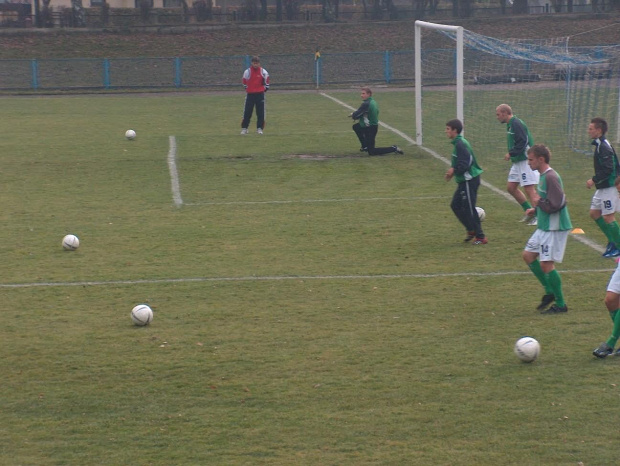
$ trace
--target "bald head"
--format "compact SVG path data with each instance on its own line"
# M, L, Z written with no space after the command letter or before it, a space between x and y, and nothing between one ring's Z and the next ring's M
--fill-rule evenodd
M496 109L496 116L498 120L502 123L508 123L512 117L513 113L511 107L507 104L500 104Z

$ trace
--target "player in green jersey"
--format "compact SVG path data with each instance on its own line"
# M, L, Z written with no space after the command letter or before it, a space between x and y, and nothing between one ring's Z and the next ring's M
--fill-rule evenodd
M483 171L477 162L470 144L461 134L464 124L458 119L447 121L445 131L447 136L454 146L451 161L451 166L445 174L445 180L450 181L453 177L457 183L457 188L453 196L451 207L456 216L466 229L467 235L464 241L477 245L487 244L488 241L481 227L480 219L476 208L477 194L481 182L480 176Z
M620 200L615 184L620 168L617 156L614 149L605 136L608 128L608 123L604 119L596 117L592 119L588 127L588 133L595 148L593 156L595 174L586 181L586 187L590 189L595 186L596 190L591 200L590 216L608 239L607 247L602 256L606 257L615 257L620 256L620 227L615 218L616 211L620 206Z
M527 151L528 162L532 170L538 170L540 177L537 189L539 197L536 202L536 206L529 209L525 213L532 216L536 215L538 220L537 229L527 242L523 252L523 258L532 272L543 286L545 293L537 309L544 314L554 314L567 312L568 308L564 299L561 277L555 267L556 262L562 262L569 233L572 228L562 181L558 173L549 166L551 154L548 148L542 144L536 144ZM555 304L547 308L554 300Z
M370 155L383 155L392 153L405 154L396 144L388 147L375 147L375 140L378 132L379 118L379 108L377 103L372 96L372 90L368 87L361 87L361 93L362 103L358 109L349 115L354 120L359 120L352 127L361 144L360 152L366 152Z
M508 152L505 154L504 159L511 162L511 168L509 172L507 183L507 190L525 211L531 208L536 199L536 186L538 182L539 173L535 170L531 169L527 161L527 151L534 143L530 132L525 123L514 115L511 107L506 104L501 104L496 109L496 116L499 122L506 124L507 130L507 136ZM530 216L526 214L521 221L535 226L537 221L535 217ZM519 188L521 185L523 193Z

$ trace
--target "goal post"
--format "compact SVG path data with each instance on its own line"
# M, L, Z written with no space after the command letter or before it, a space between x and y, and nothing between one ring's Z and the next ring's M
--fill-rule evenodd
M415 73L414 79L415 85L416 115L416 142L419 146L423 144L422 96L422 37L421 30L424 28L447 31L456 33L456 68L455 72L456 76L456 112L457 116L462 122L464 119L464 72L463 47L463 27L459 26L444 25L417 20L415 23L414 45L415 49L414 53L415 61L414 67Z
M507 104L512 107L514 114L525 121L532 133L534 143L545 143L563 157L566 163L571 163L573 152L591 154L591 141L588 137L587 128L592 117L601 117L607 120L609 128L608 139L615 142L620 141L620 45L591 47L568 47L569 37L541 39L502 39L481 35L458 26L415 21L414 67L416 143L435 150L445 150L444 122L456 117L463 121L468 139L473 143L478 157L489 170L503 170L503 156L506 152L506 127L498 122L494 111L499 104Z

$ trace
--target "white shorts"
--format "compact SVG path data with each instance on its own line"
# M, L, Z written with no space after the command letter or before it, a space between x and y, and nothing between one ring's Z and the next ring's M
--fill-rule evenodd
M569 230L557 231L545 231L537 229L526 243L525 250L529 252L538 253L540 262L546 262L551 261L561 263L563 259L569 233Z
M620 263L619 263L617 268L616 269L613 273L608 284L607 290L616 294L620 294Z
M605 215L614 214L620 206L618 191L615 186L613 187L597 189L592 198L590 209L600 211L603 216Z
M532 170L528 163L527 159L522 161L516 162L512 164L508 177L508 182L514 183L518 183L522 186L537 185L539 181L539 172L536 170Z

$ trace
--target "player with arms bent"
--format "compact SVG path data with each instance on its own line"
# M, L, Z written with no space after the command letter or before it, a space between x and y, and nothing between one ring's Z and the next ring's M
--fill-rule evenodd
M362 103L358 109L349 115L352 118L359 121L352 126L361 144L360 152L368 152L369 155L383 155L392 153L405 154L399 147L395 145L388 147L375 147L375 140L378 132L379 118L379 108L376 102L372 96L372 90L368 87L361 87L361 93Z
M480 183L480 176L483 171L477 162L470 144L461 134L463 127L462 122L456 118L447 122L445 130L447 137L451 140L454 147L452 155L451 167L447 171L445 175L446 182L454 178L458 185L451 203L451 207L455 215L467 230L467 235L464 241L468 242L474 240L472 244L477 245L487 244L488 241L481 227L480 219L476 209L477 193Z
M254 107L256 107L257 125L257 133L262 136L265 124L265 94L268 90L270 85L268 72L260 66L260 60L258 56L254 56L251 60L251 65L244 73L242 79L242 83L246 90L246 96L243 117L241 124L242 129L240 134L244 135L247 134L250 121L253 113Z
M525 123L514 115L511 107L506 104L501 104L496 109L496 116L499 122L507 125L507 130L508 152L503 158L507 161L511 161L512 165L509 173L507 185L507 190L521 206L523 210L527 212L531 208L534 203L536 196L536 186L538 182L539 173L528 166L527 158L527 151L533 144L533 140L530 132ZM530 216L526 214L521 221L525 222L529 225L537 225L536 217ZM525 195L519 188L522 185Z
M532 272L544 287L545 294L537 308L543 314L554 314L567 312L568 308L564 300L561 277L555 267L555 262L562 262L569 233L572 226L566 203L566 199L561 178L549 165L551 154L546 145L538 144L530 148L527 153L529 166L533 169L540 171L540 178L537 189L539 197L535 203L536 207L528 209L526 213L532 216L536 214L538 219L537 229L527 242L523 252L522 256ZM553 301L557 302L545 310Z
M607 122L601 118L593 118L588 128L588 133L595 148L593 157L595 174L592 178L587 180L586 185L588 189L596 186L596 191L591 199L590 216L596 223L608 239L608 245L602 257L615 257L620 256L620 228L615 218L615 212L620 205L618 192L615 186L616 178L620 175L619 171L620 167L614 149L605 137L608 127Z

